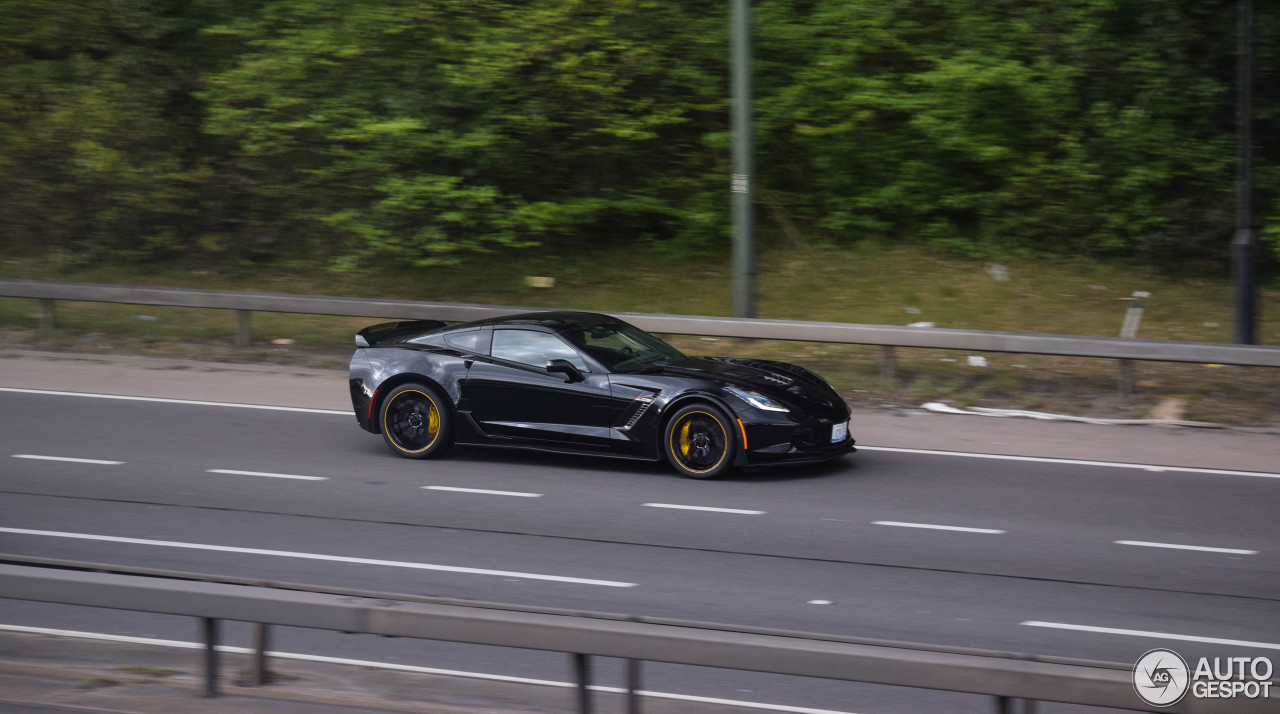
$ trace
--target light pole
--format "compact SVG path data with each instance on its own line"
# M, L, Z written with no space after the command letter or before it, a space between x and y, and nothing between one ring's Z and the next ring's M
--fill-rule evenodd
M1241 344L1255 344L1256 310L1255 259L1257 241L1252 219L1252 50L1253 16L1252 0L1239 0L1238 9L1237 119L1237 137L1238 149L1236 191L1236 227L1231 247L1231 273L1235 302L1234 341Z
M750 0L731 0L731 24L732 166L733 255L734 295L733 304L735 317L755 317L755 270L752 209L753 182L752 177L750 42Z

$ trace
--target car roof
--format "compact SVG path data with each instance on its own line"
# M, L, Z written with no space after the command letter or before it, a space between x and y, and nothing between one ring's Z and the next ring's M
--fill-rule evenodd
M603 324L620 324L621 320L605 314L581 311L546 311L526 313L492 318L453 326L448 331L468 329L485 326L540 326L559 332L566 330L581 329Z

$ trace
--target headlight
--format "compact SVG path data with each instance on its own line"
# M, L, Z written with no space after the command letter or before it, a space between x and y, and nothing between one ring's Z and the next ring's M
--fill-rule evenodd
M770 397L753 390L745 389L734 386L727 386L723 388L728 392L757 408L762 410L782 412L787 412L790 410L777 401Z

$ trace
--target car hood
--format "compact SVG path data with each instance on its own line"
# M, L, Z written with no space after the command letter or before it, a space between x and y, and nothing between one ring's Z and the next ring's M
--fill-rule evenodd
M704 378L750 388L777 399L786 405L814 415L838 419L847 418L849 411L844 401L824 380L808 370L789 363L743 358L705 357L691 357L661 367L661 374Z

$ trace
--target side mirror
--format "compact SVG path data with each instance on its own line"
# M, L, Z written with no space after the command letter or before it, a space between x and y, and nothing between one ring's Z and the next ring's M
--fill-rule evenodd
M548 372L562 374L566 376L569 382L573 383L580 382L585 380L585 376L577 367L567 360L563 359L554 359L547 362L545 368Z

